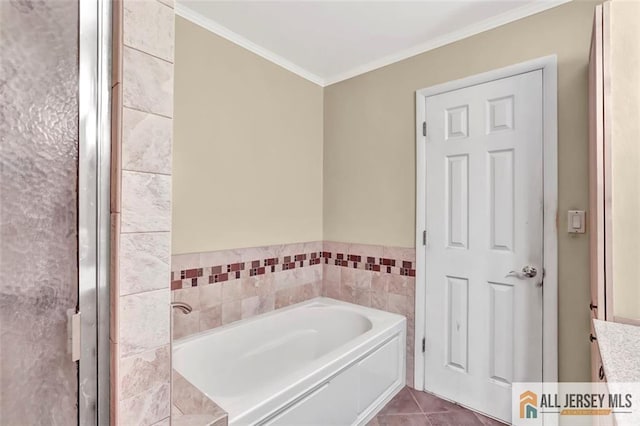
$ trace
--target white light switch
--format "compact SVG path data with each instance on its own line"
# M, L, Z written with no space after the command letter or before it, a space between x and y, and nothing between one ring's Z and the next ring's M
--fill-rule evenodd
M568 211L568 233L585 233L585 211Z

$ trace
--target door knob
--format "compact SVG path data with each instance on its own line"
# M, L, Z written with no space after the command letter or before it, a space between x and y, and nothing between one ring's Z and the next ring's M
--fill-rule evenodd
M522 272L526 277L531 278L535 277L537 274L537 269L534 267L529 265L522 267Z
M520 279L531 278L535 277L537 274L537 270L534 266L527 265L522 268L521 272L513 271L511 271L505 276L508 277L514 276Z

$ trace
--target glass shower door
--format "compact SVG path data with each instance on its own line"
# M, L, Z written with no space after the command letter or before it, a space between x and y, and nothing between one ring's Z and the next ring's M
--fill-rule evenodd
M68 351L67 310L75 311L78 298L78 228L77 221L78 145L78 1L0 1L0 329L0 425L75 425L78 420L78 370Z

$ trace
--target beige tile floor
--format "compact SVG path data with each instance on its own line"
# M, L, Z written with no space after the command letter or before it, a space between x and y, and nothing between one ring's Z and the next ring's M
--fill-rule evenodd
M504 424L437 397L431 394L405 387L380 411L376 417L369 422L368 426L487 426L504 426Z

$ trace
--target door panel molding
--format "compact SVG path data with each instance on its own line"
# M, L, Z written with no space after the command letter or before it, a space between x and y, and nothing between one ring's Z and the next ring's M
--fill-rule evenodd
M544 197L543 220L543 256L544 278L543 301L543 381L558 381L558 285L557 230L556 220L557 212L557 55L551 55L419 90L416 93L416 227L415 231L416 267L414 382L417 389L424 389L425 359L422 349L422 340L425 335L425 280L426 276L425 265L426 248L422 243L422 235L426 227L426 210L425 206L426 194L426 137L423 133L423 122L426 116L426 98L432 96L538 70L542 70L543 110L543 187ZM518 123L509 122L508 108L496 112L496 116L487 121L487 130L499 132L509 131L509 125L514 126ZM499 99L495 106L509 107L506 101Z

